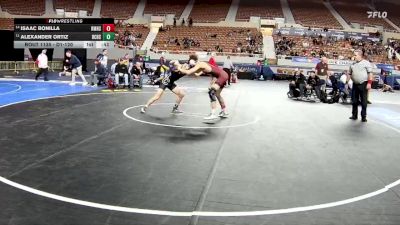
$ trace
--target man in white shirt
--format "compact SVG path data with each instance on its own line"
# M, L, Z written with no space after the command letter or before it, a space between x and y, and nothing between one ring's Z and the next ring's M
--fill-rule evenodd
M44 76L44 81L48 81L47 75L48 73L48 58L46 54L47 50L45 49L43 49L41 55L40 53L37 59L38 69L35 79L36 80L38 80L39 77L42 73Z
M111 65L111 69L110 67L111 73L113 75L115 75L115 70L117 63L118 65L118 60L115 60L115 63Z

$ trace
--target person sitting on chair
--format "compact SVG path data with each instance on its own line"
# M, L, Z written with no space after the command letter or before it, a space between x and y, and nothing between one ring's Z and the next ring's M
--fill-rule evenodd
M314 90L317 97L317 101L319 101L321 97L321 93L320 78L317 76L316 75L314 71L313 70L310 74L310 75L307 80L307 87L306 85L307 90Z
M122 76L124 79L124 88L128 86L129 84L129 75L128 66L124 60L122 59L120 59L118 64L116 65L115 72L115 84L118 88L119 84L119 78Z
M140 62L136 62L133 66L131 70L131 78L132 76L131 83L131 87L134 87L135 83L136 80L140 89L141 87L142 89L142 84L143 80L142 75L143 71Z
M330 85L331 83L332 91L328 94L331 95L335 95L337 94L339 89L338 84L339 86L337 78L335 76L331 71L326 77L327 82L329 80Z
M303 73L297 68L296 68L289 85L289 91L291 95L291 96L295 96L296 87L300 89L300 92L299 97L303 99L304 99L304 95L305 81L306 79Z

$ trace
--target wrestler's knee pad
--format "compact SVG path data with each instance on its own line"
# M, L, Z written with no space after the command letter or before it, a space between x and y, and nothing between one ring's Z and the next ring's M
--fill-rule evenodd
M217 100L216 95L216 90L212 88L210 88L208 93L209 95L210 100L211 102L215 102Z

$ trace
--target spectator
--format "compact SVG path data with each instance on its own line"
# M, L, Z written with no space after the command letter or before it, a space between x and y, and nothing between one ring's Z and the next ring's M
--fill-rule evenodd
M316 76L314 71L313 70L307 80L307 87L305 87L309 90L314 90L318 100L317 100L318 102L321 98L321 93L320 78L317 76Z
M96 57L96 58L104 68L107 68L108 60L108 55L107 57L108 52L107 49L103 49L101 54L100 52Z
M318 76L325 76L325 78L328 74L328 69L329 71L328 64L328 59L326 57L322 57L320 62L316 64L315 71Z
M137 81L140 88L142 88L143 79L142 76L143 70L140 62L136 62L134 66L132 68L130 72L131 72L131 78L132 76L131 83L130 87L134 87L135 84L134 81Z
M110 70L112 75L115 75L115 71L116 67L118 64L118 60L115 60L114 64L112 64Z
M189 27L192 27L193 25L193 20L190 16L189 18Z
M175 28L177 24L177 20L176 17L174 17L173 24L173 25Z
M83 75L82 70L82 65L79 59L74 55L72 53L69 49L67 52L66 50L66 57L70 59L67 62L71 65L72 73L71 71L72 79L72 80L70 84L72 86L76 84L75 81L75 77L77 73L83 81L83 86L89 85L88 84L88 83Z
M38 69L37 73L35 77L35 80L39 80L38 79L41 74L44 74L44 81L48 81L47 75L48 73L48 58L46 54L47 52L46 48L45 50L44 48L37 58Z
M97 87L99 83L99 81L103 81L105 79L107 72L106 73L106 68L104 67L99 59L96 59L95 62L96 70L91 75L89 84L93 87Z
M305 81L306 79L303 73L297 68L296 68L293 76L292 77L291 81L289 84L289 91L291 95L291 96L295 96L294 91L295 93L296 88L299 88L300 92L300 97L298 98L304 99L304 95Z
M185 21L183 17L182 22L182 24L180 25L184 26L185 25Z
M128 86L129 84L129 75L128 66L125 59L120 59L118 64L116 65L115 70L115 83L118 88L119 84L119 81L120 77L123 77L124 81L124 88Z

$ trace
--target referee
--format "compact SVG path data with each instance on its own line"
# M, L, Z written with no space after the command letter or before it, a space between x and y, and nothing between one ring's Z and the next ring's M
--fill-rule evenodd
M227 56L227 58L224 62L223 66L223 70L228 74L228 85L230 85L231 78L231 74L232 70L234 67L232 61L230 60L230 56Z
M368 92L371 88L372 81L373 77L371 64L367 60L363 59L363 55L362 51L358 50L354 51L355 63L350 66L349 73L350 76L348 76L347 83L351 78L353 82L352 95L352 115L349 119L353 120L357 120L358 116L358 108L359 102L361 102L362 110L361 112L362 122L367 122L366 115L367 117L367 112Z
M39 77L42 73L44 76L44 81L48 81L47 75L48 73L48 58L46 54L47 50L45 49L44 48L37 58L38 65L38 69L37 73L35 77L35 80L38 80Z

